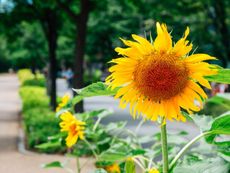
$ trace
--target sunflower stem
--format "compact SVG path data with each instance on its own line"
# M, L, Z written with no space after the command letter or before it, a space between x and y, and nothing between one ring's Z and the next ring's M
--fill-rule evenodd
M77 155L76 159L77 169L77 173L80 173L81 171L80 163L79 158Z
M194 138L181 149L180 151L174 158L171 162L169 168L170 166L170 170L172 169L180 157L183 156L186 151L196 142L203 137L209 135L213 133L209 131L208 132L202 133Z
M165 124L164 119L161 124L161 139L162 153L163 169L163 173L168 173L169 168L168 163L168 154L167 139L167 135L166 122Z
M88 146L92 152L96 160L98 160L98 156L94 149L93 149L91 144L85 139L84 140L84 141Z

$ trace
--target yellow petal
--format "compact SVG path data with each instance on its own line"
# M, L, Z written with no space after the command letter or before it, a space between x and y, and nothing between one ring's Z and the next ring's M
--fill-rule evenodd
M206 93L205 93L201 87L199 85L192 81L191 80L188 84L189 89L190 88L199 94L202 98L206 99L207 97Z
M183 56L190 52L192 48L192 44L190 44L188 45L189 42L186 39L189 33L189 29L188 26L184 34L184 37L177 41L177 42L174 46L172 51L179 57Z
M197 81L203 86L209 89L212 89L208 81L209 80L207 80L202 77L203 75L198 73L194 73L191 77Z
M172 41L171 36L168 32L167 30L167 26L164 24L160 25L157 21L156 25L157 31L157 36L154 42L154 48L158 51L163 51L167 52L171 50L172 46Z
M147 54L152 52L153 48L152 44L144 38L134 34L132 34L133 39L140 43L141 46L144 51L145 49L145 53Z
M195 63L208 60L216 60L216 58L208 55L206 54L194 54L190 56L188 56L185 60L186 62L190 62Z

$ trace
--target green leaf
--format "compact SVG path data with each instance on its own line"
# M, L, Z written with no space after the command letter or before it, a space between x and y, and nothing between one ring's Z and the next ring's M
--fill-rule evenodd
M127 159L127 160L125 164L125 172L128 173L135 173L135 164L133 160L131 159Z
M109 109L99 109L101 110L96 110L88 112L80 113L76 114L76 116L80 119L85 121L90 118L95 117L101 118L101 119L107 116L112 114L113 112L113 110Z
M107 171L101 168L97 169L92 173L107 173Z
M207 80L219 83L223 83L230 84L230 69L219 69L217 74L215 75L209 76L205 76L205 77Z
M176 173L228 173L229 169L230 168L229 163L225 162L224 160L219 158L214 158L216 159L208 159L201 161L199 161L195 163L189 164L191 165L185 164L179 165L174 168L173 172Z
M58 161L55 161L47 164L45 164L41 167L46 168L55 168L53 167L60 168L64 168L63 164L62 163Z
M101 96L106 96L115 95L117 92L118 88L113 90L109 89L107 85L102 82L96 82L98 83L94 83L85 87L81 89L73 89L78 95L73 98L72 103L75 104L79 102L86 97Z
M127 122L125 121L121 121L119 122L115 122L117 123L113 122L108 124L105 128L105 129L108 133L112 132L113 133L122 129L126 126Z
M58 117L65 112L70 110L70 108L66 108L64 109L59 110L61 111L56 112L55 116Z
M138 137L138 142L142 144L147 143L153 142L154 141L153 136L154 135L146 135Z
M61 141L62 140L57 140L59 141L49 141L46 143L40 144L35 146L35 148L37 148L43 150L48 150L46 149L61 147L62 146Z
M99 157L100 162L101 161L105 161L114 162L124 160L128 157L129 157L130 150L127 145L125 145L122 143L117 143L119 144L112 145L109 149L104 151L104 153L103 151Z
M114 151L110 151L112 150L105 152L104 152L101 154L99 158L101 159L99 160L104 160L108 161L113 162L126 159L127 158L126 153L117 151L118 152Z
M206 131L210 129L212 125L213 119L211 116L201 115L200 115L194 114L196 115L192 115L190 116L194 122L202 131Z
M146 151L143 149L136 149L131 151L132 156L142 155L145 154Z
M207 137L206 138L207 142L212 143L217 135L220 134L230 135L230 111L220 116L213 120L215 121L212 122L211 129L209 131L213 133Z
M227 161L230 162L230 144L229 137L227 140L229 141L218 142L214 142L214 144L215 144L217 148L218 154L220 156Z

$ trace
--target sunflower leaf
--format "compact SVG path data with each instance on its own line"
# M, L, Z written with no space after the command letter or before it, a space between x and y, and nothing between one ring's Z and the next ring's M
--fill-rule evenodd
M185 164L179 165L174 168L173 172L178 173L212 173L220 172L223 173L227 173L229 170L229 163L225 162L224 160L219 158L214 158L216 159L207 159L202 161L198 161L194 163L190 164Z
M43 168L55 168L53 167L58 168L64 168L64 166L61 162L57 161L56 161L42 165Z
M98 83L94 83L85 87L81 89L73 89L77 94L78 95L73 98L72 104L76 104L83 100L83 99L87 97L100 96L108 96L115 95L117 92L118 88L111 90L113 89L108 88L108 87L105 83L101 82L96 82Z
M131 159L127 159L126 163L125 164L125 172L128 173L135 173L135 165L133 160Z
M107 171L101 168L97 169L92 173L107 173Z
M206 76L205 77L206 79L213 82L222 83L230 84L230 69L219 69L217 74L216 75Z
M221 134L230 135L230 111L226 112L228 113L223 114L215 119L214 120L212 123L211 127L209 131L212 132L212 135L210 135L207 137L206 138L207 142L212 143L214 142L215 137L219 134Z

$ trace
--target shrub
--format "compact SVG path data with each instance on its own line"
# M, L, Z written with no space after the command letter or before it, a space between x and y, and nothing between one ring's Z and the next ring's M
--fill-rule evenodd
M17 74L18 74L18 77L21 85L25 82L23 81L29 80L34 78L34 76L29 69L23 69L19 70Z
M47 95L46 96L45 79L42 74L38 73L34 76L29 69L24 69L18 71L18 77L20 81L21 86L19 92L22 99L22 110L23 126L25 131L26 137L26 144L29 149L35 149L35 146L44 142L47 141L47 137L55 135L59 132L59 120L55 117L55 113L49 109L49 99ZM46 150L41 151L52 153L60 150L60 146L52 149Z
M24 81L22 85L23 86L36 86L45 87L45 78L44 77L40 77L40 78L29 79Z
M35 74L37 75L32 74L30 70L28 69L21 69L23 70L19 70L18 75L18 76L20 83L21 86L36 86L45 87L45 78L43 74L37 73Z
M55 117L55 113L48 109L49 108L44 108L36 107L38 108L33 108L26 111L23 115L23 123L27 138L27 146L31 149L33 149L35 146L44 142L47 141L47 137L55 134L59 133L59 120ZM51 149L49 152L53 152Z
M47 95L46 96L46 91L44 87L26 86L25 87L21 87L19 92L22 99L23 105L23 109L22 107L23 112L24 112L30 109L35 108L41 108L45 107L48 108L49 103L49 99Z

